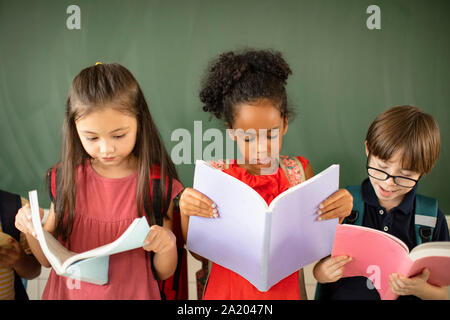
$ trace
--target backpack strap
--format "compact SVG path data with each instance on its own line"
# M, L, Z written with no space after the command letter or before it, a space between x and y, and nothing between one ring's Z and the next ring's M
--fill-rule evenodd
M306 180L306 176L304 171L303 166L300 161L297 157L293 157L283 156L280 155L280 159L279 164L281 168L287 177L291 187L303 182Z
M57 182L59 179L60 171L59 167L54 167L50 168L47 172L47 183L48 191L51 202L55 203Z
M16 241L20 242L20 232L15 226L15 217L19 209L22 207L21 198L19 195L0 190L0 219L2 227L3 232L8 234L13 237ZM18 274L14 270L14 280L15 300L29 300L28 296L25 289L24 284L22 280Z
M416 194L415 201L415 213L414 220L417 245L427 242L431 241L434 229L436 225L437 220L438 204L437 200L420 194Z
M279 164L280 167L283 171L288 180L291 188L292 187L306 181L306 175L302 164L297 157L291 157L280 155ZM299 290L300 300L307 300L307 294L305 286L304 275L304 270L303 268L298 271Z
M351 214L347 217L345 218L343 223L350 224L358 225L361 226L363 222L363 219L365 206L362 195L361 186L359 185L354 185L352 186L347 186L346 188L351 194L353 198L353 208Z

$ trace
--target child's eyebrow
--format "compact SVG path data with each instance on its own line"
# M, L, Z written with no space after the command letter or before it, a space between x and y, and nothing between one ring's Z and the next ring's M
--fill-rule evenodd
M113 133L124 130L128 129L130 127L121 127L123 128L118 128L114 130L113 129L110 133L109 131L110 134Z
M120 131L128 129L130 127L121 127L123 128L118 128L111 131L108 133L110 134ZM86 130L81 130L82 133L89 134L97 134L97 132Z

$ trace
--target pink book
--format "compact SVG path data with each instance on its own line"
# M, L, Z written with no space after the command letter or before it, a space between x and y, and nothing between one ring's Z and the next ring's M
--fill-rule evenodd
M405 243L396 237L382 231L360 226L343 224L337 226L332 252L332 256L348 255L354 259L345 265L344 277L363 276L368 278L367 284L369 288L378 290L382 300L392 300L398 298L389 288L389 274L396 273L408 277L414 276L421 273L425 267L430 271L429 283L438 286L446 286L450 284L450 242L431 242L422 244L409 251Z

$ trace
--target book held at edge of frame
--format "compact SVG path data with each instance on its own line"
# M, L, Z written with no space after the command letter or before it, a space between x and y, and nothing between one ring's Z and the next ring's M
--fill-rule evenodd
M265 200L254 190L244 183L201 160L197 160L194 177L194 188L207 196L218 205L219 219L190 216L187 244L187 248L195 253L235 272L245 278L260 291L266 291L281 280L305 266L330 254L338 219L318 221L316 213L321 202L339 189L339 165L333 165L306 181L290 188L276 197L268 206Z
M354 259L344 266L344 277L361 276L368 278L372 281L372 287L378 290L382 300L392 300L398 298L389 288L389 274L396 273L408 277L412 277L423 272L423 268L428 268L430 272L428 282L434 285L441 286L450 285L450 242L432 242L424 243L413 248L410 253L406 244L398 238L385 232L362 226L344 224L337 226L335 241L332 252L332 256L348 255Z
M118 239L110 243L82 253L76 253L71 251L66 248L48 232L42 228L39 209L37 190L29 191L29 198L32 215L32 223L42 250L47 259L57 274L63 276L100 285L108 283L109 257L110 255L142 247L150 229L146 217L136 218Z

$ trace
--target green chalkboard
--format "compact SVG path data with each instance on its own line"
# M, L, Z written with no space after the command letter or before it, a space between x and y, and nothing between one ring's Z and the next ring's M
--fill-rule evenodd
M309 159L316 173L333 163L341 163L341 186L360 183L365 177L365 157L363 144L366 130L375 117L390 106L401 104L417 105L437 119L441 130L442 144L440 159L431 174L423 179L419 187L420 192L437 198L444 212L450 213L450 159L448 137L450 133L450 18L450 1L391 0L387 1L336 0L241 0L95 1L91 0L67 1L18 1L0 0L0 188L26 196L28 190L38 188L42 206L49 206L44 180L46 170L59 159L60 135L66 95L72 79L81 69L98 61L119 63L129 68L140 82L169 153L178 142L171 140L171 134L180 127L193 132L195 120L202 121L202 129L215 128L224 129L224 125L201 111L198 95L200 80L209 61L223 51L249 47L275 49L282 52L294 72L288 83L288 99L298 115L290 124L283 146L283 154L302 155ZM192 185L194 164L181 164L177 166L183 184ZM366 11L375 2L379 9L379 19L374 21L373 11ZM79 21L75 21L74 11L67 10L72 3L79 7ZM377 24L380 29L370 29Z

